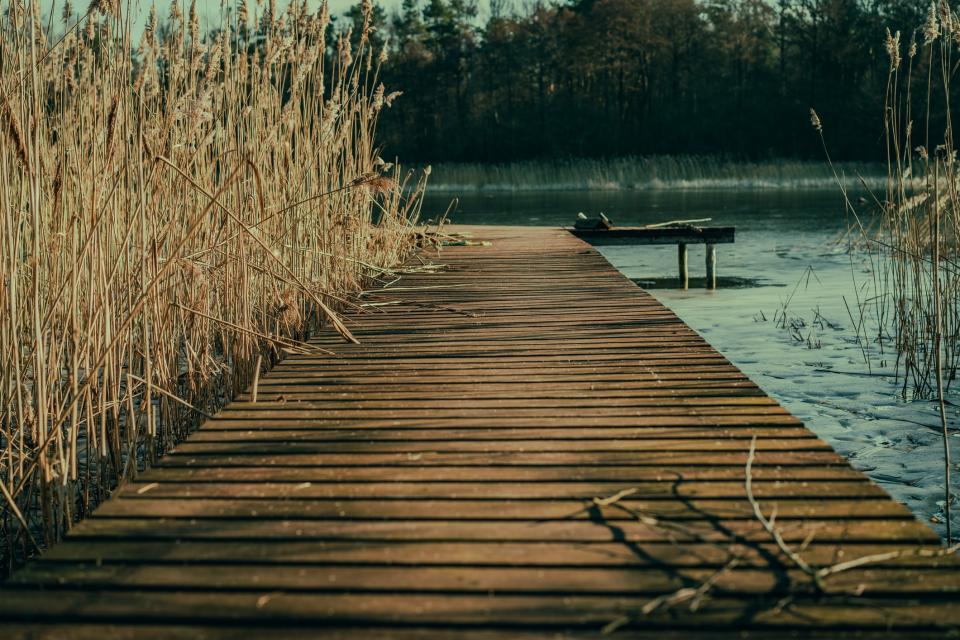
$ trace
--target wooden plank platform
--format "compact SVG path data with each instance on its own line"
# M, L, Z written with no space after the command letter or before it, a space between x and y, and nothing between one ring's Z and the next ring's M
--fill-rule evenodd
M735 242L735 227L703 227L688 225L643 227L622 227L587 229L567 228L570 233L594 246L614 246L659 245L675 244L678 248L678 278L681 287L685 289L689 287L688 244L706 244L705 254L706 286L710 289L717 289L717 255L716 244Z
M464 229L492 246L456 246L422 256L445 268L408 274L385 290L365 294L366 312L347 318L361 345L346 345L330 334L313 340L336 356L292 356L260 380L255 403L248 392L228 406L154 468L122 489L56 547L18 572L0 591L0 638L589 638L618 626L614 638L949 637L960 629L960 567L955 556L937 557L935 534L837 455L662 305L622 276L588 245L559 229L482 227ZM752 439L757 438L750 474L757 503L793 552L815 569L879 554L877 560L824 578L819 587L758 520L744 488Z

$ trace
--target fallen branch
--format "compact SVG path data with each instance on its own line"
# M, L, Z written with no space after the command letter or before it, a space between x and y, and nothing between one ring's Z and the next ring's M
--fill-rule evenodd
M700 219L676 220L660 223L644 225L644 229L654 229L668 227L672 226L689 225L696 223L708 222L712 221L712 218L702 218Z
M792 549L787 545L779 531L774 526L774 521L766 517L754 495L752 484L752 466L755 459L757 438L755 434L752 438L745 471L745 488L746 496L752 508L756 518L770 535L778 547L799 569L812 578L818 589L823 590L822 579L816 571Z
M256 363L254 372L254 376L252 384L252 388L251 401L256 404L258 395L258 390L261 366L262 366L262 355L258 355Z

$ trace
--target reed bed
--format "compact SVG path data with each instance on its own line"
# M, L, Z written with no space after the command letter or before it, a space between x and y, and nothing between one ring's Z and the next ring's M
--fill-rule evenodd
M650 156L597 159L579 158L522 161L502 164L447 163L433 166L431 191L480 191L503 192L530 191L717 189L834 189L836 177L822 163L787 160L775 160L754 162L714 156ZM881 163L845 162L836 167L846 187L858 187L864 182L874 188L883 189L886 181L885 166Z
M960 177L952 117L952 84L960 41L960 16L943 0L931 3L926 23L914 30L908 42L899 32L887 32L885 46L890 66L884 107L887 148L887 177L882 194L877 192L866 206L855 205L848 196L847 205L862 243L872 255L873 269L870 295L859 301L858 331L865 350L892 347L905 399L934 399L941 420L944 454L944 501L948 542L953 538L952 507L955 500L951 482L951 431L946 410L960 370ZM823 136L824 125L815 112L811 112L812 125ZM875 330L866 331L867 317Z
M394 265L413 247L425 175L415 176L379 159L374 136L378 115L397 97L379 84L378 71L385 55L369 42L370 2L363 2L363 31L333 34L326 3L314 14L300 1L278 14L271 0L254 16L242 0L215 31L201 34L195 2L184 15L175 1L168 16L151 15L141 38L132 43L130 17L117 1L96 0L78 14L66 2L57 21L42 19L39 2L8 2L0 26L0 425L0 572L60 536L123 480L131 477L185 436L197 422L247 385L260 369L287 353L315 349L303 341L321 324L353 337L336 312L365 281Z
M957 261L960 244L960 204L950 99L955 52L960 36L960 20L945 2L931 6L928 22L919 33L920 42L902 43L900 33L887 34L886 47L891 62L885 111L888 154L888 181L880 207L882 214L868 234L878 256L878 276L876 280L880 310L877 315L894 340L904 381L904 391L918 397L929 397L948 390L956 378L960 362L960 266ZM916 108L914 94L918 84L922 92L921 110ZM935 122L930 113L943 115ZM910 187L921 180L919 189Z

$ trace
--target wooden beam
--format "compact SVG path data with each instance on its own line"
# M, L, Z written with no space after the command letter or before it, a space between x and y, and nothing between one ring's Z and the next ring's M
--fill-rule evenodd
M685 244L723 244L735 242L735 227L689 227L667 228L619 227L607 230L599 230L567 229L576 237L596 246Z
M716 289L717 285L716 260L716 246L713 244L706 244L706 251L705 259L706 265L706 287L709 289Z
M686 243L678 243L678 262L680 287L686 290L689 286L688 257L688 251Z

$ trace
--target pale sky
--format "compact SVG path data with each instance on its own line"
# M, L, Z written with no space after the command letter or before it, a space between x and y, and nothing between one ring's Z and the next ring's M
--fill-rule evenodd
M132 11L135 18L135 32L139 32L145 22L151 5L156 4L158 15L163 16L168 14L172 0L120 0L124 11ZM221 0L197 0L202 27L210 27L219 23ZM332 15L340 15L360 0L330 0L331 11ZM65 0L39 0L45 17L53 6L58 20ZM390 11L401 5L401 0L375 0L376 3ZM267 2L263 0L258 7L257 0L248 0L248 8L252 15L257 15L263 10L262 6ZM86 11L90 0L71 0L74 12ZM285 9L290 0L277 0L276 5L278 10ZM183 13L186 14L191 0L177 0L183 7ZM320 6L321 0L309 0L309 5L314 9ZM235 6L238 0L224 0L225 3ZM0 6L6 5L6 1L0 0Z
M155 4L160 18L168 15L170 6L174 0L120 0L124 14L133 17L134 23L132 33L135 41L139 38L151 6ZM239 0L197 0L202 32L219 25L221 5L226 4L235 8ZM39 0L45 23L49 20L50 8L54 10L54 32L62 32L61 14L65 0ZM329 0L332 14L337 17L361 0ZM247 6L252 18L260 15L267 0L247 0ZM401 6L402 0L372 0L378 5L386 9L389 14ZM70 0L76 18L78 13L85 12L91 0ZM479 20L484 22L489 14L489 0L479 0ZM277 11L285 10L291 0L276 0ZM192 0L176 0L182 7L185 16ZM313 11L320 6L322 0L308 0L308 4ZM5 7L9 0L0 0L0 9Z
M142 27L151 4L157 4L157 13L162 16L168 14L171 0L120 0L124 11L132 11L135 16L135 31L139 31ZM197 0L197 5L200 9L201 25L205 27L211 27L219 22L220 6L224 1L236 7L237 0ZM330 0L330 12L334 15L340 15L360 0ZM50 8L54 7L55 15L58 20L63 9L63 0L39 0L45 17L49 15ZM375 3L385 8L389 12L400 6L401 0L374 0ZM247 5L251 13L255 15L264 10L262 6L266 4L266 0L261 0L259 7L257 0L248 0ZM86 11L90 0L72 0L74 12ZM276 0L277 11L286 9L291 0ZM183 13L187 14L187 9L190 5L190 0L177 0L183 7ZM320 0L309 0L310 8L315 9L320 6ZM481 8L487 4L486 0L480 0ZM0 0L0 7L6 4L6 0Z

